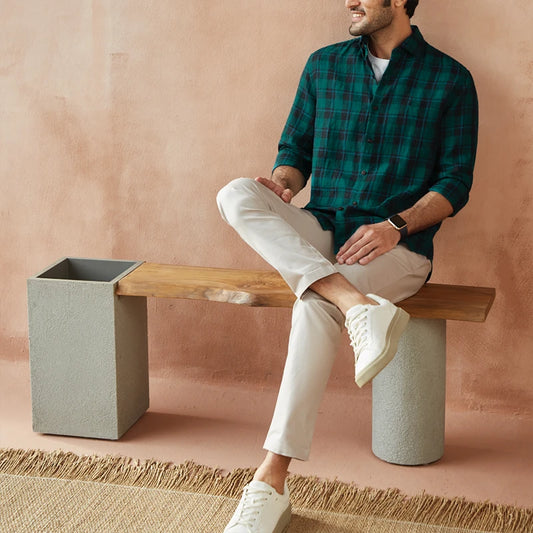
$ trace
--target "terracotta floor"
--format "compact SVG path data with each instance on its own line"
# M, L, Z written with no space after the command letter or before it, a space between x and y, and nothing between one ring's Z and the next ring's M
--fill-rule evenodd
M435 464L421 467L404 467L388 464L376 458L371 451L370 406L367 400L358 403L356 396L328 390L320 413L310 462L293 461L291 472L347 481L353 481L360 485L381 488L396 487L409 494L422 492L446 496L462 496L475 501L483 501L533 507L533 420L509 415L473 412L447 412L445 457ZM151 458L178 463L190 459L198 463L227 469L257 465L263 456L262 445L276 395L274 390L235 388L151 379L151 407L138 423L133 426L119 442L35 434L31 428L31 406L28 364L0 361L0 447L54 449L68 450L80 454L119 454L142 459ZM205 394L198 395L198 387L205 387Z

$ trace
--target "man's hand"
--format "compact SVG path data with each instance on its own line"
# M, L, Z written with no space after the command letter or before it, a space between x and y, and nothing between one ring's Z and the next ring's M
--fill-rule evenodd
M289 188L285 188L281 185L271 179L262 177L256 177L255 180L260 183L267 187L280 197L285 203L290 203L294 195L293 191Z
M401 237L400 232L393 227L388 221L378 223L360 226L357 230L340 249L336 257L339 264L346 264L350 265L358 262L362 265L366 265L377 257L393 249L399 242Z

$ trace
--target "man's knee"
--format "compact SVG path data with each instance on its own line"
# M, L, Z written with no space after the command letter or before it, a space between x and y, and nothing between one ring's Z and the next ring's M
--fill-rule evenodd
M248 197L254 192L257 185L255 181L249 178L242 177L233 180L223 187L218 193L216 199L219 210L224 220L231 224L242 208L247 197Z

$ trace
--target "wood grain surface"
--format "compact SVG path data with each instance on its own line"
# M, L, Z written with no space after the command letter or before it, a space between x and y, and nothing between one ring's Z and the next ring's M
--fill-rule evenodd
M295 296L278 273L274 271L245 270L144 263L118 282L116 293L122 296L138 296L205 300L260 307L291 307L295 300ZM495 289L491 288L435 284L425 284L418 293L398 304L413 317L422 318L484 322L495 298Z

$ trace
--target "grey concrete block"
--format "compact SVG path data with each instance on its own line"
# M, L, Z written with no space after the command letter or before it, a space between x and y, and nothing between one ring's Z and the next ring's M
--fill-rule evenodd
M375 455L387 462L404 465L417 465L426 464L440 460L444 451L446 352L446 320L412 319L400 341L398 352L393 360L372 382L372 448Z
M142 262L65 258L28 280L28 300L33 428L35 432L108 439L119 439L146 410L149 404L148 377L147 310L145 298L115 296L115 285L122 277L139 266Z

